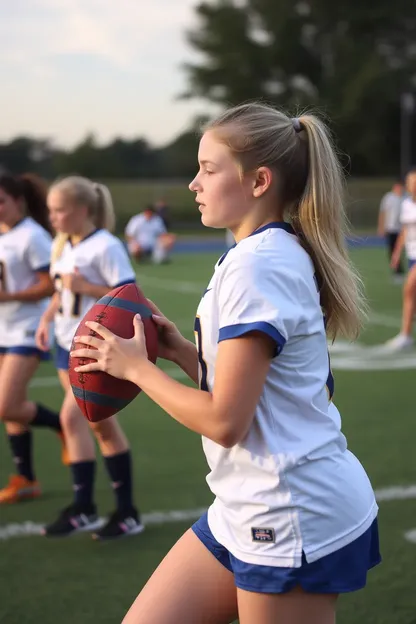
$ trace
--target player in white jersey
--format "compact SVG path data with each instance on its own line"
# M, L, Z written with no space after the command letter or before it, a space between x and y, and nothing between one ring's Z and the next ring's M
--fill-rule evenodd
M56 364L60 380L65 392L65 398L61 410L61 421L67 442L74 489L74 502L60 513L56 521L45 527L44 532L46 536L64 536L80 531L94 530L93 537L101 540L136 534L143 530L132 496L132 477L131 456L128 441L115 417L99 423L88 423L82 414L74 398L68 375L69 351L74 334L80 321L97 300L113 288L136 280L126 251L121 241L110 233L114 223L114 214L111 196L107 188L84 178L67 177L51 186L48 196L49 213L52 226L60 235L56 245L61 241L60 248L55 247L51 264L51 274L56 284L56 292L42 318L37 334L38 346L42 349L48 349L50 340L50 322L54 321L56 345ZM93 495L95 468L95 446L91 430L97 439L114 491L117 507L104 526L100 527Z
M33 175L15 176L4 173L0 177L0 419L5 425L17 473L11 477L7 486L0 490L0 504L13 503L38 497L40 493L40 486L36 478L32 457L32 426L49 427L58 434L63 442L63 438L58 414L43 405L26 399L28 386L41 360L48 359L49 354L41 351L36 347L35 334L41 316L47 305L48 297L53 293L53 285L49 275L49 269L51 241L46 202L46 189L42 181Z
M384 194L380 203L377 232L379 236L384 238L388 252L389 262L391 263L392 256L401 230L401 226L400 217L402 204L404 197L404 185L401 180L397 180L390 191ZM403 283L403 279L404 269L400 260L397 267L392 268L393 272L393 279L394 283Z
M130 253L137 261L143 257L150 256L155 263L160 263L167 260L177 237L172 233L168 232L162 218L157 213L153 206L149 204L143 212L132 217L127 224L125 232L128 248Z
M395 268L399 265L403 249L404 247L408 262L408 273L403 288L402 328L399 334L387 342L386 344L389 349L396 351L413 347L414 341L412 333L415 314L416 314L416 170L412 170L406 177L406 186L409 196L403 199L400 219L401 221L402 229L395 247L392 258L392 267Z
M135 336L123 341L97 323L88 323L103 339L81 335L73 355L92 357L83 344L95 347L93 363L78 367L78 371L102 370L135 383L176 420L201 435L210 471L207 481L216 498L208 512L176 544L153 575L126 616L123 624L198 622L226 623L238 617L241 623L334 624L338 593L360 590L366 584L367 570L380 563L375 495L363 467L347 447L338 410L332 401L334 389L326 342L340 333L353 338L359 333L363 303L359 281L349 261L345 245L342 173L324 124L311 114L292 119L268 106L253 103L232 108L208 126L199 145L199 172L191 184L205 226L231 229L237 244L221 258L198 308L195 325L197 348L184 339L170 321L155 311L161 330L161 355L178 363L195 381L199 377L200 391L179 383L148 361L140 318L134 320Z

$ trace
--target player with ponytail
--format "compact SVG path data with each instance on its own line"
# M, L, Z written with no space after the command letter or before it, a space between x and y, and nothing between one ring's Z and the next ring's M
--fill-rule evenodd
M48 359L50 353L38 349L35 342L35 333L41 317L47 305L48 298L53 292L53 285L49 273L51 239L46 198L46 187L40 179L30 174L19 176L3 173L0 177L0 394L0 418L5 425L17 473L11 477L7 486L0 490L0 504L13 503L38 497L40 493L40 486L36 478L32 457L32 426L48 427L58 434L63 442L63 438L58 414L41 404L28 400L27 392L29 383L41 360ZM65 451L62 458L65 463Z
M196 347L184 339L173 324L155 309L155 320L160 326L160 353L178 364L199 386L199 390L177 382L147 359L142 322L136 317L134 338L124 342L98 323L87 324L98 336L77 336L73 357L89 357L96 361L76 368L79 373L100 370L135 383L178 422L203 436L203 446L210 469L207 481L215 499L208 511L180 539L154 573L127 614L123 624L198 622L226 623L238 618L241 623L334 624L338 594L364 588L368 570L380 562L376 498L364 468L348 448L341 427L341 417L334 403L334 384L326 341L339 335L356 338L366 309L361 282L346 253L342 172L325 124L312 113L293 118L266 105L253 103L230 108L207 126L199 144L199 171L191 184L204 226L230 229L237 243L220 258L197 310L195 322Z
M131 456L128 441L115 417L99 423L88 423L80 411L72 392L68 376L69 350L79 322L96 301L112 289L123 284L135 281L135 275L123 245L111 232L115 225L115 216L110 192L105 186L79 176L71 176L59 180L51 186L47 199L51 223L57 233L52 250L51 275L54 281L56 290L49 306L42 318L37 334L38 348L47 351L51 345L50 324L54 321L56 349L56 365L65 396L61 410L61 421L67 442L74 493L74 501L61 512L54 522L45 527L44 534L53 537L65 536L80 531L94 531L93 536L97 539L107 539L140 533L143 529L132 499L132 475ZM106 465L116 498L116 510L110 516L106 524L101 528L94 499L95 461L95 445L92 432L95 436Z

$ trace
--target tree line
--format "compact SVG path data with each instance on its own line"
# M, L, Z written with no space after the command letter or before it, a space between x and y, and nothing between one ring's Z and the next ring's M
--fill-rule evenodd
M401 136L401 98L404 93L414 93L416 89L416 0L379 0L365 3L359 0L209 0L195 6L196 26L185 35L198 62L188 63L182 68L187 78L187 88L180 98L200 98L223 107L259 98L293 113L312 108L328 118L338 146L350 173L355 176L396 175L399 171ZM98 145L93 135L89 135L71 150L57 149L52 142L24 136L0 145L0 165L17 172L35 171L49 179L70 171L95 178L132 179L166 178L188 178L195 172L199 119L191 122L188 130L161 148L154 147L144 136L129 140L117 138L104 146ZM416 120L409 126L413 147L416 143Z

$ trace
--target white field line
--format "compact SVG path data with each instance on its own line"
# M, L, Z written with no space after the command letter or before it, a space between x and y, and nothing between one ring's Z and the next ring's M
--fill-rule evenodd
M154 525L192 521L200 517L206 510L206 508L194 508L196 509L164 511L154 511L143 515L142 520L145 525ZM11 523L0 527L0 540L6 540L17 537L41 535L43 524L30 521L19 523ZM381 489L374 491L378 502L413 499L416 498L416 484L408 486L396 486ZM413 531L406 535L414 535L416 540L416 531Z
M405 539L410 542L416 544L416 529L412 529L414 530L407 531L404 535Z

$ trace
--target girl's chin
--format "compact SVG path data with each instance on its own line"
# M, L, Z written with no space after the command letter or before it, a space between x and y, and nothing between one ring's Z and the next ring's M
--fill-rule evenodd
M222 229L226 227L223 223L217 222L219 221L211 217L207 214L202 212L201 217L201 223L206 227L214 228L218 229Z

